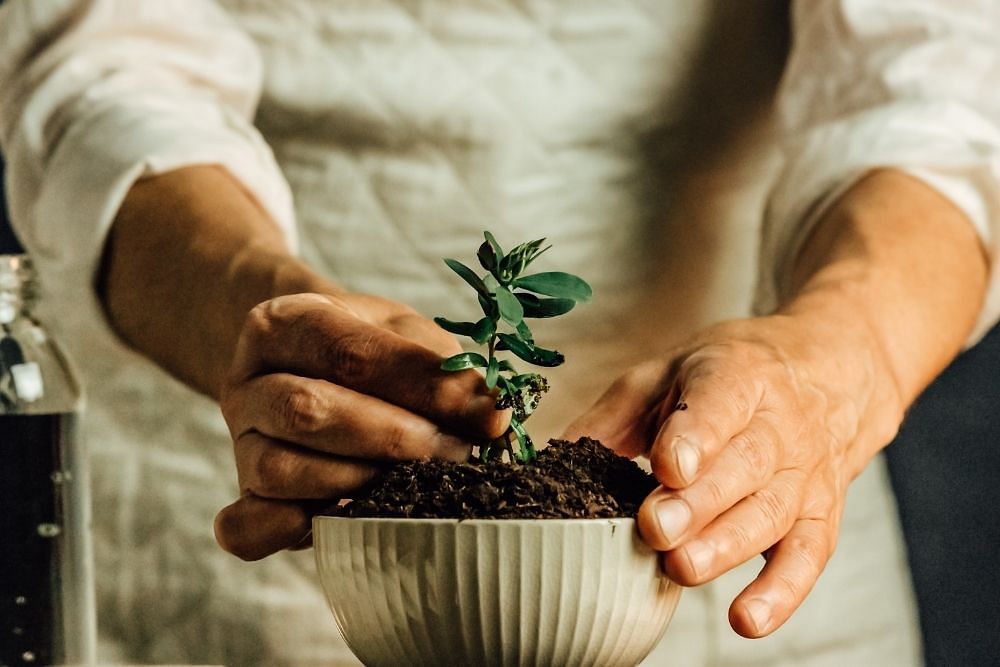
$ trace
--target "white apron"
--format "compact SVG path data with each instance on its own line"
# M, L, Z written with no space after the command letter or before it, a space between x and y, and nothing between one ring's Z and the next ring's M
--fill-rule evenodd
M784 3L681 0L284 0L227 0L221 3L258 44L265 64L265 88L256 120L293 188L303 256L343 286L408 302L424 314L462 319L477 308L468 291L440 260L444 255L472 260L483 229L490 228L504 244L545 236L556 246L538 265L576 272L593 283L595 300L564 318L536 326L538 340L567 354L567 365L550 374L553 388L530 425L538 441L554 436L628 366L669 346L701 325L749 313L759 219L775 158L768 150L767 111L785 52ZM73 337L67 342L89 385L90 407L84 426L93 457L102 652L107 660L300 667L357 664L341 640L316 583L311 552L283 554L248 565L220 551L212 536L213 515L237 495L230 443L216 406L182 387L53 300L51 306ZM758 559L707 586L686 591L665 639L645 665L913 665L919 661L914 610L892 501L880 459L852 486L838 550L810 598L786 626L765 640L742 640L727 626L727 605L763 564Z

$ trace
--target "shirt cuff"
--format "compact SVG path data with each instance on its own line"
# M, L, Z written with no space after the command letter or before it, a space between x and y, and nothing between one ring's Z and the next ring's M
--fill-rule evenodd
M880 167L901 170L925 182L954 203L977 229L991 264L987 296L968 345L975 343L1000 319L1000 272L995 270L1000 257L1000 134L990 122L966 107L955 103L921 103L899 102L818 126L789 138L785 145L785 163L769 199L765 216L754 310L758 315L772 312L789 296L792 267L806 240L828 209L865 174Z
M140 178L198 164L218 164L235 177L281 227L293 251L297 245L291 194L270 150L250 124L235 113L209 101L178 100L179 109L151 109L149 104L108 106L74 122L47 163L45 171L35 176L25 170L15 173L11 164L10 196L13 219L20 237L39 269L44 285L57 286L61 292L74 291L77 303L86 304L92 321L106 321L94 287L106 238L117 213L131 186ZM21 179L39 178L35 184ZM157 106L171 103L158 99ZM20 154L15 145L12 156Z

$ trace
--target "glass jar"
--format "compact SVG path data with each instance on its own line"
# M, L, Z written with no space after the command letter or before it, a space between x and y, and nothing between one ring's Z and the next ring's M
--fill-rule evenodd
M77 414L81 405L80 391L68 362L43 326L31 316L35 297L35 274L26 255L0 255L0 500L0 666L93 664L96 651L96 621L90 529L89 483L85 458L77 438Z

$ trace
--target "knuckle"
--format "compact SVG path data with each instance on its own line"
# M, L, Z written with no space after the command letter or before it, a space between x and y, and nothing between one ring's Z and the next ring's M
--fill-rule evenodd
M719 550L723 552L728 552L727 556L738 556L743 554L749 550L755 544L757 535L753 526L745 523L731 523L726 526L725 531L727 535L727 539L722 541L719 546Z
M328 410L325 400L314 390L306 386L297 386L276 396L277 403L276 410L279 422L288 433L295 434L314 434L322 430Z
M735 452L744 468L753 474L756 479L763 479L771 473L774 462L774 456L772 444L764 440L761 436L747 433L743 433L733 438L731 442Z
M419 453L413 451L412 442L410 435L410 430L403 424L395 423L384 425L384 437L383 454L385 458L395 461L401 461L420 457Z
M775 575L775 580L779 588L778 595L786 607L794 607L798 601L805 597L806 592L804 582L798 578L786 572L780 572Z
M827 541L816 536L793 535L788 537L786 547L796 560L809 568L813 572L820 570L828 559L830 551L827 545Z
M270 334L273 328L273 310L271 302L266 301L253 307L246 315L243 330L254 339L259 339L264 338Z
M608 394L627 395L645 395L649 390L650 385L655 384L663 378L664 374L668 373L668 363L661 359L651 359L632 367L616 378L607 391Z
M690 504L702 507L707 506L713 508L726 508L731 504L730 499L731 493L729 484L713 476L707 476L702 479L700 484L699 495L704 496L695 503ZM684 495L683 490L680 495Z
M364 386L370 381L374 363L380 358L382 351L382 346L377 336L372 331L339 336L329 350L330 360L333 373L337 381L347 386L352 387Z
M293 464L292 457L289 453L272 446L264 446L257 453L252 463L248 477L248 489L256 495L264 497L281 497L290 477Z
M788 504L783 494L772 489L767 488L755 491L752 495L769 531L780 531L788 521Z

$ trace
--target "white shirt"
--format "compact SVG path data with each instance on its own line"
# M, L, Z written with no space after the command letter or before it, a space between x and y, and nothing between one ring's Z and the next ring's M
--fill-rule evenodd
M236 494L227 437L216 409L121 347L107 330L91 287L104 238L125 193L136 178L195 163L221 163L253 192L311 263L348 287L397 298L430 315L462 315L441 257L470 255L482 228L494 228L507 243L547 234L556 244L563 268L585 275L595 286L595 304L545 331L569 359L533 425L551 436L629 363L666 347L700 324L749 312L754 269L753 248L768 191L756 305L766 312L781 292L790 260L824 207L869 168L888 165L909 170L953 200L977 228L992 259L997 256L1000 68L998 3L985 0L804 0L793 5L793 50L778 91L776 122L767 117L781 54L781 2L723 3L678 0L489 2L182 0L10 0L0 10L0 144L9 162L8 187L14 225L42 271L50 319L82 369L92 401L84 426L94 461L96 530L104 652L134 661L211 661L232 664L351 664L312 579L309 554L285 554L254 565L238 563L213 546L210 517ZM672 628L649 664L668 657L682 664L806 664L913 664L915 630L903 559L883 472L878 462L852 486L838 553L814 593L786 629L764 642L739 641L726 627L725 608L756 565L686 594ZM1000 311L996 276L976 334L984 332Z

